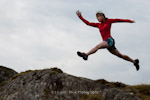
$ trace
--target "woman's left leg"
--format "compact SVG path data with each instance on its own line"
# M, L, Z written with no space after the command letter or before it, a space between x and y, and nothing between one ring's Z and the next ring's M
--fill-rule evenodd
M118 56L118 57L131 62L134 63L136 63L135 60L134 60L128 56L120 53L117 49L113 49L115 50L110 51L111 53L117 56Z
M138 59L134 60L128 56L120 53L117 49L113 49L115 50L111 50L110 52L115 55L125 60L132 62L136 68L137 72L140 68L139 63L139 60Z

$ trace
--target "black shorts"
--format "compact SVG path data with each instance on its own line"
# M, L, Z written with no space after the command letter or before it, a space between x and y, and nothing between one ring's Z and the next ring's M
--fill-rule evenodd
M105 40L108 44L108 45L111 47L107 48L110 52L111 51L116 49L115 44L115 40L112 38L107 38L109 39Z

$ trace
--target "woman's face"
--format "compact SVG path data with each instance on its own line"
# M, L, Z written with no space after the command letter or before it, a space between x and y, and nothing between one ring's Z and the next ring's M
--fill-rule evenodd
M105 18L104 17L102 14L99 14L96 16L98 21L100 22L104 21Z

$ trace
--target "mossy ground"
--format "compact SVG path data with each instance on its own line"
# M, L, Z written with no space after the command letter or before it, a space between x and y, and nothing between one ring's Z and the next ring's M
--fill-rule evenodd
M86 95L86 94L81 96L79 100L104 100L101 94L100 93L98 94L92 94Z

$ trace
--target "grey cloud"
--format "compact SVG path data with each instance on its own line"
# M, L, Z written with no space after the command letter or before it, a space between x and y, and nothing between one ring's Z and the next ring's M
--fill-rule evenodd
M150 31L148 27L149 25L149 4L148 6L149 1L145 0L141 2L134 0L119 1L119 0L114 1L108 0L103 1L97 0L93 1L89 0L68 0L64 1L60 0L12 0L14 1L6 0L0 0L0 7L0 48L1 49L0 56L1 65L9 66L18 71L22 71L26 70L31 69L43 68L51 66L56 66L62 68L66 72L77 75L94 79L101 78L105 78L111 81L121 81L132 84L133 81L136 84L144 79L149 80L148 76L147 78L150 63L148 61L150 57L148 54L150 46L149 41L150 36L149 33ZM96 10L101 10L106 13L107 17L114 18L120 18L135 19L136 23L132 24L127 23L123 23L119 24L117 23L112 26L112 36L116 39L116 43L117 47L121 52L129 55L134 58L139 58L141 62L141 68L140 72L136 72L133 65L117 58L109 53L107 50L101 50L96 53L90 57L88 62L85 62L76 55L77 50L85 51L85 52L89 50L97 44L102 41L98 29L87 26L77 17L75 13L77 9L81 10L83 15L87 20L97 22L95 15ZM138 12L142 12L142 14Z

